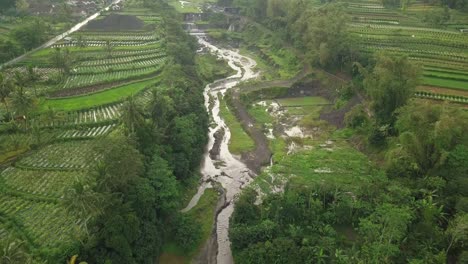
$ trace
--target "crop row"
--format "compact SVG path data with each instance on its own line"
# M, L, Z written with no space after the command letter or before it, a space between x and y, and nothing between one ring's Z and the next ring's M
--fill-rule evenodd
M100 58L92 60L87 60L79 63L78 65L81 66L95 66L102 65L121 64L130 62L150 59L164 57L165 53L160 50L154 50L154 51L147 53L124 56L115 57L113 53L113 58Z
M446 34L434 32L419 32L400 30L380 30L369 28L350 28L350 32L357 36L361 37L365 36L369 38L377 38L382 39L389 38L393 38L401 40L405 39L415 41L424 41L424 43L439 44L446 46L447 45L462 45L467 43L468 38L459 34Z
M58 138L63 139L76 139L93 138L106 135L115 127L115 124L109 124L111 125L101 126L91 127L83 129L74 129L68 130L59 135Z
M108 105L86 110L81 111L77 111L67 112L62 119L51 122L46 122L42 123L42 127L54 127L71 125L75 126L92 124L99 123L108 123L118 119L120 117L120 113L121 103L115 103L117 104Z
M8 217L13 218L23 226L24 226L23 231L31 236L34 242L42 247L48 247L59 246L76 238L82 231L79 225L80 221L66 212L65 208L53 203L29 201L24 199L3 194L0 194L0 211L4 212Z
M139 60L131 62L132 61L125 62L118 64L106 64L98 66L94 66L76 67L74 73L77 74L92 74L92 73L96 74L109 72L116 71L121 71L125 70L134 69L146 68L148 67L162 64L165 60L165 58L158 57L160 58L154 58L146 60Z
M0 175L5 185L10 189L35 195L48 196L58 198L62 197L67 186L70 186L76 179L80 179L85 175L81 172L75 171L58 171L36 170L31 170L8 167Z
M405 32L410 32L413 34L417 34L427 36L432 36L436 38L454 38L465 39L468 37L458 32L439 29L418 27L401 26L383 25L373 25L357 23L351 23L349 24L352 28L359 29L366 31L383 32L381 33L390 32L394 32L398 31Z
M161 46L159 41L158 45L150 46L143 48L136 47L135 49L130 49L126 48L123 50L112 50L112 58L127 57L142 55L149 54L163 53ZM79 51L79 56L76 58L81 62L85 62L89 60L107 59L109 56L109 54L103 50L99 50L97 51Z
M362 42L362 46L371 51L383 50L400 53L409 55L409 56L426 58L441 59L460 62L464 63L468 61L468 57L461 54L457 53L438 51L418 49L414 49L394 47L390 47L371 45L367 45Z
M417 62L425 66L450 70L456 70L464 72L468 72L468 63L458 62L447 60L435 59L418 57L414 57L410 56L409 58L412 60Z
M107 40L116 40L121 41L125 40L130 41L130 40L137 41L144 41L157 39L161 38L154 34L138 34L118 33L114 33L113 31L113 34L81 34L78 36L82 36L82 40L86 41ZM73 41L78 41L76 36L75 34Z
M63 87L65 89L84 87L88 86L101 84L115 81L124 80L140 76L144 76L156 72L159 67L152 67L154 66L146 68L122 71L117 71L104 73L94 74L86 74L72 75L68 77Z
M398 46L405 45L432 45L434 49L451 49L455 51L461 52L465 52L468 48L468 39L464 40L459 39L455 40L448 40L425 37L410 35L391 34L387 35L374 34L369 32L365 33L360 32L356 33L352 32L354 36L359 38L360 41L364 41L367 43L377 43L379 44L383 42L387 44L400 45Z
M419 91L415 93L416 96L421 98L438 100L442 100L460 103L468 104L468 98L466 97L453 95L439 94L421 91Z
M110 41L111 46L143 46L156 44L160 42L159 40L153 40L149 41ZM85 46L96 47L108 45L106 41L88 41L85 44L87 45ZM78 46L76 42L71 42L69 43L62 43L56 44L51 46L51 48L56 48L71 47Z
M389 24L398 25L399 23L399 21L392 20L374 19L369 18L365 17L356 17L352 19L361 22L377 24Z
M18 166L29 168L44 169L57 169L61 170L82 169L90 167L98 159L100 155L94 151L93 141L71 141L69 142L56 143L45 147L36 152L31 155L24 158L17 163Z

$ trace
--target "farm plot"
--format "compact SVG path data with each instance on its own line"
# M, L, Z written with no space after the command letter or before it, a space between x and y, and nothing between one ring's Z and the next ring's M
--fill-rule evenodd
M377 51L384 50L391 53L405 55L409 55L410 59L415 61L424 67L422 83L428 85L457 89L468 89L468 75L466 71L468 68L468 53L465 51L468 50L468 37L462 40L460 36L455 37L450 40L444 40L442 36L437 40L432 41L427 38L414 38L410 36L405 37L397 34L393 35L375 35L369 34L367 35L356 33L356 38L361 47L361 51L373 53Z
M123 62L116 64L102 64L95 66L80 66L75 68L74 71L75 74L88 74L92 73L96 74L99 73L103 73L115 71L122 71L130 69L141 69L156 65L162 65L165 61L164 57L153 56L146 59L139 59L139 57L131 57L119 58ZM98 61L95 63L103 63Z
M34 244L42 248L53 247L59 247L71 242L78 238L84 233L80 225L81 221L72 215L66 213L66 209L59 205L53 203L32 201L17 197L4 194L0 194L0 211L7 217L1 217L7 219L0 219L4 221L13 220L21 226L21 231L29 236Z
M163 58L167 54L160 49L156 49L152 50L148 50L147 52L127 52L130 54L123 56L116 56L114 51L111 58L106 57L98 58L94 57L94 59L82 61L83 62L78 63L78 67L95 66L105 65L124 64L131 62L138 61L147 60L157 58ZM88 56L94 56L102 53L96 54L85 54Z
M42 127L53 127L74 126L94 124L104 123L108 124L117 121L120 115L120 111L121 103L116 103L112 104L85 110L80 111L60 112L54 120L49 120L51 119L47 117L47 113L43 114L41 119L44 120L41 124Z
M110 89L92 94L81 96L67 98L51 99L46 100L41 106L41 110L45 113L49 108L57 110L68 111L72 111L81 110L105 106L121 102L131 95L135 95L146 89L157 85L160 79L156 78L138 82L134 82Z
M68 130L64 132L57 137L60 139L89 139L101 136L104 136L108 134L115 126L115 124L110 124L110 125L91 127L83 129L76 129Z
M141 41L156 40L160 38L158 35L153 32L144 32L140 33L136 32L117 32L119 33L113 32L98 32L82 31L74 34L72 41L77 41L78 37L79 38L84 41L91 40L119 40L124 41L122 40L133 41Z
M94 145L92 141L69 141L71 142L57 143L45 147L29 156L26 157L15 164L20 168L43 169L72 170L89 168L99 159L100 155L94 149Z
M135 79L140 77L142 78L149 75L154 74L159 70L161 65L157 66L151 66L139 69L130 70L122 71L117 71L105 73L91 74L76 74L72 75L68 78L63 86L63 89L68 89L84 87L101 84L124 80Z
M139 41L125 41L113 40L109 43L113 46L126 46L130 47L143 46L158 44L160 42L159 40ZM88 40L84 42L85 47L86 46L95 47L100 47L105 46L107 45L107 41L103 40ZM63 42L52 45L51 48L59 48L72 47L79 46L79 43L75 41L76 42L71 42L67 43Z
M2 180L2 185L9 189L30 194L58 198L63 197L65 189L71 185L74 181L85 177L85 173L77 171L67 172L69 171L58 171L36 170L19 169L19 168L10 167L1 172L0 176Z

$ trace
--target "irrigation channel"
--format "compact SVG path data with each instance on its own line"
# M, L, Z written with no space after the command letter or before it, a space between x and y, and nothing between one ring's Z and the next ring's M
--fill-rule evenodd
M227 61L230 67L236 71L236 74L227 78L218 80L212 83L207 85L204 91L205 107L210 114L215 125L211 126L209 130L209 139L201 165L202 181L197 192L186 207L181 212L187 212L197 205L206 188L213 188L212 183L216 183L221 185L225 191L221 202L218 207L215 224L216 231L211 239L212 245L208 241L196 262L205 263L232 264L233 260L228 234L229 224L229 220L234 210L234 199L241 191L245 187L250 183L255 175L249 168L229 151L228 145L231 134L229 128L220 115L220 98L224 95L226 91L243 81L255 78L259 75L254 70L256 63L253 59L240 55L237 51L217 47L208 40L200 31L195 29L194 33L203 49L207 50L223 59Z

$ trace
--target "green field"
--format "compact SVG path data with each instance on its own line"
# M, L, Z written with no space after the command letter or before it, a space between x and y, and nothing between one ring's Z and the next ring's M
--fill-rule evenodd
M466 81L450 80L441 78L433 77L423 77L423 83L427 85L435 86L440 87L458 89L468 91L468 80Z

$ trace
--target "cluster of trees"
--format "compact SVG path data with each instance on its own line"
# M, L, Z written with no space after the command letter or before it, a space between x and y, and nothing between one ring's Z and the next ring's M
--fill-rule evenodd
M468 5L467 1L463 0L423 0L423 2L430 4L438 5L443 6L447 6L452 9L457 9L463 11L468 11Z
M360 137L367 139L368 146L386 157L383 168L371 168L368 179L353 183L352 191L347 184L324 181L319 184L300 185L288 184L283 194L271 194L265 197L260 205L256 205L257 193L253 190L246 191L237 202L231 224L230 236L236 263L447 263L466 263L468 259L468 208L467 204L468 186L468 135L464 132L468 127L468 113L455 106L417 101L410 99L419 78L419 69L410 63L407 58L378 54L368 71L362 70L364 92L371 103L368 107L360 104L347 115L348 126Z
M26 88L32 86L37 79L37 75L33 67L29 67L27 73L25 74L19 72L15 72L12 74L5 74L0 72L0 101L5 107L6 112L0 120L8 121L12 121L16 118L19 117L27 123L30 115L34 110L36 106L36 99L34 95L26 92Z
M234 0L232 4L241 8L243 14L271 29L279 40L280 45L287 43L291 43L298 49L305 51L304 56L313 64L326 68L335 68L348 66L357 59L357 52L347 30L347 22L350 18L345 11L345 5L342 3L331 3L318 8L313 7L309 2L301 0L286 1L272 0L258 0L254 1L238 0Z
M51 31L50 24L46 22L40 18L29 18L27 22L24 22L14 27L11 31L8 36L0 38L0 63L5 62L23 53L41 45L46 41Z

